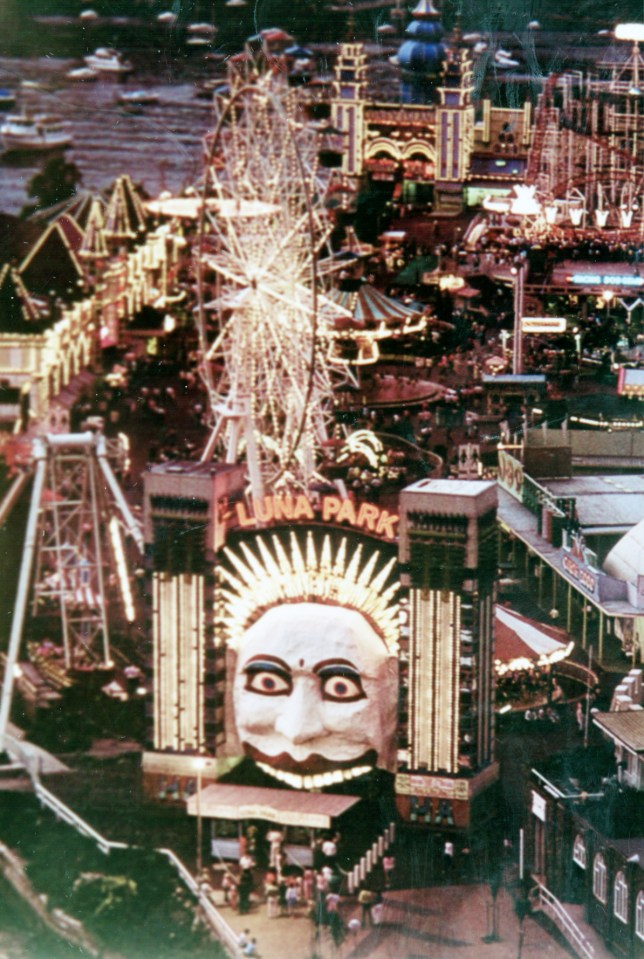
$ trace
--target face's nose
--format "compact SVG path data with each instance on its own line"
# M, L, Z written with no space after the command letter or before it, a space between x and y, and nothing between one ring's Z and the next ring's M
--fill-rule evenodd
M311 684L295 681L293 690L284 702L283 709L275 723L275 727L278 732L294 744L300 744L323 735L325 728L322 722L320 693Z

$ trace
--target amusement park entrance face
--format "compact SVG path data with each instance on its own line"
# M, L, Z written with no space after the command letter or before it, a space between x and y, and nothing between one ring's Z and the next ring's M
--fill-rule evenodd
M394 757L397 699L397 660L364 616L358 611L339 606L302 602L272 607L247 630L239 646L234 686L234 706L238 734L245 752L279 777L280 771L294 778L342 771L341 778L351 778L352 771L376 765L392 770Z

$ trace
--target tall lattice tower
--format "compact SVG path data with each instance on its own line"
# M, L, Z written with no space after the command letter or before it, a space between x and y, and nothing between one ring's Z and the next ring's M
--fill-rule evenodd
M4 737L9 716L17 660L26 635L33 641L29 653L46 674L63 682L68 674L112 667L113 654L109 628L117 621L122 628L136 621L136 596L132 588L128 560L138 561L143 545L142 531L120 488L117 476L119 447L109 443L104 436L90 431L76 434L51 434L32 440L33 483L8 651L0 711L0 737Z

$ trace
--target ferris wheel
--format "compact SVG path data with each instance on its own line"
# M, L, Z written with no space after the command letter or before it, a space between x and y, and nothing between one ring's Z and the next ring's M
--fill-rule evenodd
M323 269L317 264L325 249L330 227L324 202L327 178L318 161L319 137L298 112L296 96L276 75L268 74L250 84L240 81L225 101L219 102L217 124L210 138L203 190L198 272L198 325L202 375L209 394L212 431L202 459L218 454L230 463L245 458L252 495L258 498L277 485L306 488L315 475L317 454L328 433L332 417L332 371L326 355L325 326L339 311L324 295Z

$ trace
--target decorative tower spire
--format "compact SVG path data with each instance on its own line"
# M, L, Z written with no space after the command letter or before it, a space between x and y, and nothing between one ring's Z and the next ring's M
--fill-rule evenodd
M441 74L446 53L445 48L441 41L444 34L444 29L439 14L431 0L420 0L412 12L413 19L405 31L408 38L401 46L396 59L401 68L402 78L402 102L417 104L430 104L436 101L436 87Z
M108 205L105 215L105 233L107 238L116 242L121 242L133 241L141 238L145 230L145 213L141 201L129 176L124 175L117 178Z
M105 237L102 205L99 198L93 197L87 220L84 236L79 253L82 258L95 261L107 258L108 252Z

